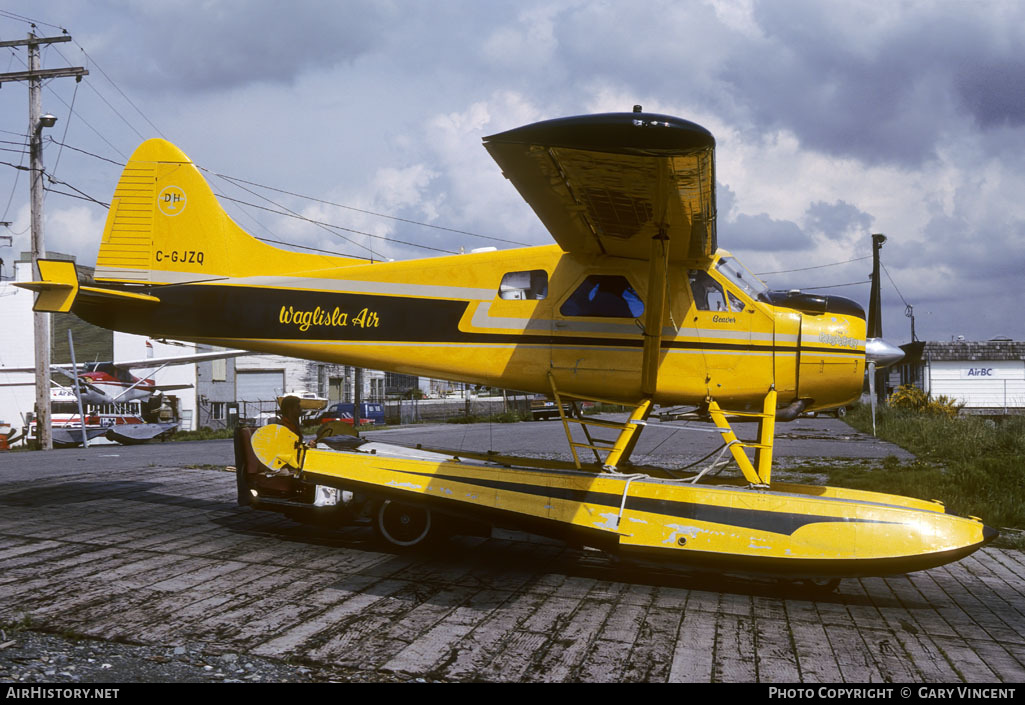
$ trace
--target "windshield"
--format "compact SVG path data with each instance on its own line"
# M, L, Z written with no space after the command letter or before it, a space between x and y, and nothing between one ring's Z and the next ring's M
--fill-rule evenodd
M756 300L766 301L765 294L769 288L735 258L731 256L723 256L716 266L717 270L730 281Z

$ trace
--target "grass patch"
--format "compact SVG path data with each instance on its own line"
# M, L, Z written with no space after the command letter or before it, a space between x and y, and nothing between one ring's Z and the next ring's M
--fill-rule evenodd
M878 437L901 446L918 456L913 462L902 462L892 456L884 460L882 470L873 471L847 467L830 471L830 482L839 486L942 500L951 512L961 515L978 516L991 526L1025 528L1025 417L1012 417L996 420L972 416L950 416L881 407L877 410L876 425ZM852 409L844 419L859 431L872 433L871 408L860 406Z
M171 436L170 440L175 441L186 441L209 440L233 438L233 430L229 429L218 429L216 430L205 427L195 431L177 431Z

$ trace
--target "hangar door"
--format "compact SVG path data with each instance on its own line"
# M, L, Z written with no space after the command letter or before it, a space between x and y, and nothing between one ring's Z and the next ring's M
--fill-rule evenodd
M236 369L236 402L269 402L276 403L276 398L282 394L284 386L284 370L240 370Z

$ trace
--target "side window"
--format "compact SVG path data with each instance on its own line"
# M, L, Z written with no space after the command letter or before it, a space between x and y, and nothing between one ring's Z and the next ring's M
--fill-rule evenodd
M696 308L705 311L728 311L726 299L721 285L705 272L700 270L689 270L689 277Z
M644 307L643 302L625 277L617 275L590 275L584 281L562 305L559 312L564 316L580 316L637 318L643 315Z
M499 298L506 300L538 300L547 298L548 288L548 273L544 270L529 270L531 271L509 272L504 275L499 288Z
M745 305L741 299L728 289L726 290L731 312L741 312L745 310Z

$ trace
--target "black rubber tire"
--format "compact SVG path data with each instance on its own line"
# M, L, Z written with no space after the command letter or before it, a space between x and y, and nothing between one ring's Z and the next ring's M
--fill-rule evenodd
M820 594L829 594L835 592L841 582L841 578L811 578L803 581L805 585Z
M373 528L379 537L393 546L405 549L428 544L434 537L435 522L430 509L419 505L385 500L374 505L372 517Z

